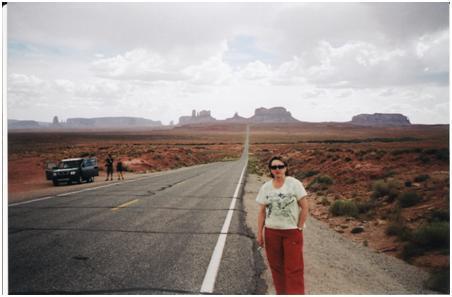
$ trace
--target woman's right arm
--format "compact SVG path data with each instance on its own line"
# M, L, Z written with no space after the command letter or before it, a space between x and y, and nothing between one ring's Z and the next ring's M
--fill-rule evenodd
M264 242L263 233L265 221L266 213L266 205L260 204L259 203L258 220L258 224L257 241L258 245L262 247L264 246Z

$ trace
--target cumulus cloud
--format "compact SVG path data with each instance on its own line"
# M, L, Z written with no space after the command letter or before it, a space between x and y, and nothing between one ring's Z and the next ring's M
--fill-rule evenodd
M224 51L228 45L224 44L223 50L215 55L208 58L197 65L193 65L189 66L182 71L187 77L190 77L190 82L196 84L207 84L214 85L227 84L231 82L232 76L233 71L231 66L225 62L223 58Z
M176 63L158 54L148 50L139 48L127 52L123 55L118 55L114 57L100 59L92 62L92 71L98 76L106 78L129 80L157 81L161 80L168 81L189 79L177 69L179 65Z
M8 108L28 108L32 107L34 103L39 103L39 101L44 99L45 90L49 87L46 82L36 76L16 73L12 73L8 78L7 82L8 84L8 95L10 99L8 102Z

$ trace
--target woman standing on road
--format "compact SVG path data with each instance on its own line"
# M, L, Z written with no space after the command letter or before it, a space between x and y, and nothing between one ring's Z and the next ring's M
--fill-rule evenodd
M260 247L265 247L267 257L271 270L275 289L277 294L304 294L304 272L303 249L303 230L308 214L308 203L305 197L307 194L303 184L295 178L288 176L288 172L287 163L279 156L275 156L270 160L268 166L273 180L268 181L261 187L256 200L259 204L257 241Z

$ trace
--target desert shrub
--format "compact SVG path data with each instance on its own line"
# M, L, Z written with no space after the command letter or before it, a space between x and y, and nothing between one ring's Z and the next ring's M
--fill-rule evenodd
M298 172L294 172L293 175L296 179L301 180L303 180L305 177L305 173L301 171L296 171Z
M247 171L251 174L263 175L263 170L260 165L258 161L254 158L250 158L248 162Z
M352 177L348 177L350 178L346 178L344 181L345 184L353 184L357 182L356 178Z
M325 175L320 175L318 176L308 184L307 188L314 191L322 190L326 190L330 184L331 185L333 182L333 181L329 176Z
M423 154L421 154L418 159L420 161L425 164L429 163L432 160L429 157Z
M449 149L445 148L441 149L440 149L435 152L435 156L438 160L445 161L449 161Z
M403 223L397 222L391 222L385 230L385 234L389 236L397 236L400 240L405 241L409 241L412 237L412 233L410 229L406 227Z
M389 200L392 201L398 196L398 186L396 182L392 181L386 182L382 180L381 180L374 182L372 186L373 192L371 198L373 199L377 199L384 196L388 196Z
M84 157L89 157L94 156L97 154L94 152L80 152L79 155L79 157L83 158Z
M402 212L401 207L398 205L397 204L394 208L386 213L384 213L382 217L383 219L387 219L393 222L399 223L403 223L403 219L401 214Z
M449 235L450 237L449 228L449 222L433 222L428 224L427 224L414 231L412 241L415 244L425 249L440 249L449 248Z
M395 156L403 154L406 154L414 152L412 149L398 149L391 152L391 154Z
M320 171L316 171L310 170L311 171L307 171L305 174L305 177L309 177L317 175L319 172Z
M364 214L367 213L374 208L375 208L376 205L375 204L373 201L366 201L364 202L357 202L356 205L360 214Z
M347 157L343 160L346 162L350 162L353 160L349 157Z
M450 294L450 267L446 267L444 268L438 269L432 272L429 277L424 284L424 286L428 289L446 294Z
M421 174L423 175L419 175L414 178L414 182L421 182L425 181L430 178L430 176L426 174Z
M330 212L335 216L348 216L357 217L359 212L359 210L357 206L353 201L347 200L337 200L331 205L330 210Z
M438 150L436 149L425 149L423 152L423 153L431 155L436 154Z
M387 152L383 150L378 150L377 153L377 158L380 159L385 155L386 155Z
M386 169L385 169L381 175L378 177L381 179L385 179L389 177L391 177L397 174L396 173L396 172L392 170Z
M447 210L433 210L430 214L428 220L430 222L449 222L450 218L449 211Z
M404 187L411 187L412 186L412 182L410 180L406 180L408 181L405 181L404 185L406 186Z
M325 184L329 185L333 184L333 179L327 175L321 175L317 177L313 180L316 182L321 184Z
M402 194L398 197L398 199L399 205L404 208L410 207L415 205L422 201L422 197L421 197L415 192L406 192Z
M316 171L310 170L306 172L301 171L297 172L294 174L295 178L299 179L300 180L305 179L305 178L317 175L320 172Z
M331 205L330 201L325 197L322 197L321 202L321 203L323 206L327 206Z
M356 151L355 154L356 156L361 157L362 157L367 154L367 151L365 150L358 150L360 151Z
M413 232L411 237L408 243L404 247L402 251L402 256L405 260L409 260L410 258L424 254L426 251L434 249L445 250L449 253L450 240L449 235L449 222L434 222L423 226Z
M424 250L419 246L411 242L407 242L403 247L401 254L402 258L407 261L411 259L413 257L421 255L424 253Z

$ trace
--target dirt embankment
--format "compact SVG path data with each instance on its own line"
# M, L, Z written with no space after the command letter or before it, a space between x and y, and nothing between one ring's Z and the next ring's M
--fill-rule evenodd
M274 155L282 155L288 160L290 174L301 180L312 195L312 216L328 224L332 229L355 242L381 252L404 259L417 266L435 269L449 269L449 155L448 144L441 141L415 141L400 139L391 142L371 141L359 143L326 143L322 142L295 144L258 144L251 146L251 156L250 161L256 172L267 175L266 162Z
M430 276L426 271L384 254L380 253L349 240L340 234L330 229L328 225L311 216L307 222L307 227L304 232L305 285L307 294L429 294L436 293L423 288L423 283ZM257 228L257 206L255 199L260 186L265 182L266 178L251 173L247 178L243 196L245 210L247 214L246 221L251 230L256 234ZM267 285L266 294L274 294L275 292L268 267L261 275ZM265 260L265 252L261 250L261 255ZM308 197L310 204L313 204L312 198Z

